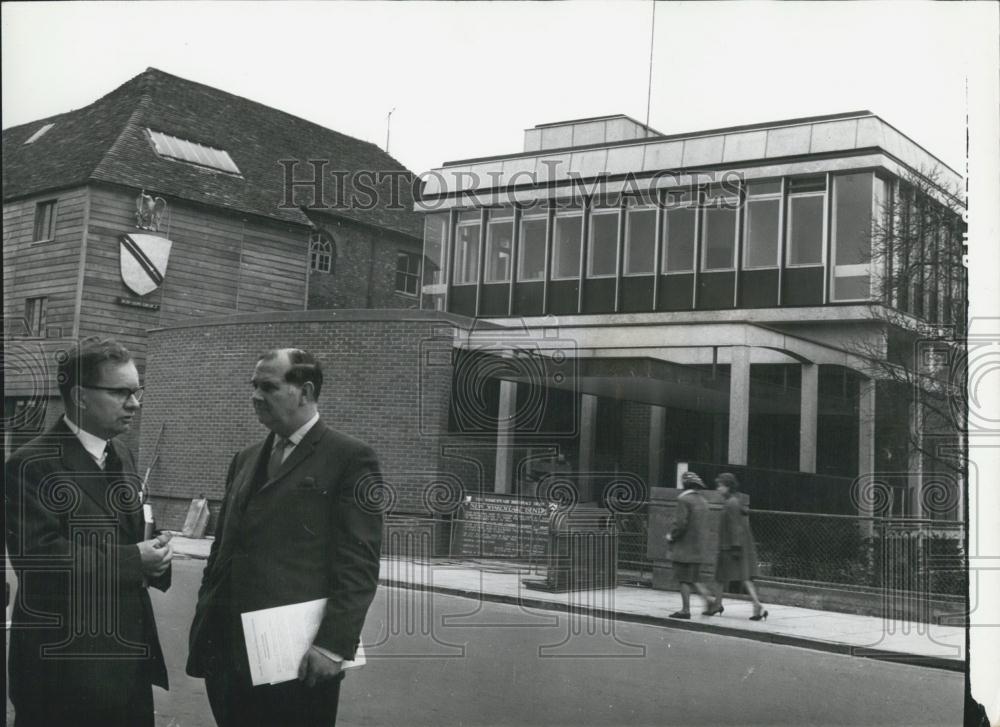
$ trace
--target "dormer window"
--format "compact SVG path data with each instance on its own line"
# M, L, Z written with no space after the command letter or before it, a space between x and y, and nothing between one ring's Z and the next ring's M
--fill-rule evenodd
M146 128L156 152L161 156L190 163L224 172L239 175L240 171L227 151L169 135Z

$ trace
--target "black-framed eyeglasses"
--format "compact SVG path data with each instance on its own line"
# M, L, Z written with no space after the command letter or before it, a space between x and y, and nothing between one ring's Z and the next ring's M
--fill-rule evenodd
M137 402L141 402L145 388L141 386L135 389L131 389L126 387L108 387L92 385L81 385L82 388L93 389L111 392L124 404L130 396L135 398Z

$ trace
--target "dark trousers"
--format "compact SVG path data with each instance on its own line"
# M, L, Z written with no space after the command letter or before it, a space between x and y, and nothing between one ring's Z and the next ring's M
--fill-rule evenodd
M342 674L328 682L322 683L310 688L298 680L272 685L251 686L248 675L231 669L206 677L206 689L211 708L218 727L334 727L336 720Z
M152 686L142 672L127 689L125 701L103 699L96 695L84 702L68 701L55 692L49 700L33 700L26 704L15 704L15 714L13 727L129 727L154 727L154 708ZM39 696L44 696L46 685L39 685Z

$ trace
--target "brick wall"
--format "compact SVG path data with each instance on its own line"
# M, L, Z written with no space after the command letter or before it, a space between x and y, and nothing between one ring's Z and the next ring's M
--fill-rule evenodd
M449 498L457 497L464 482L439 457L447 438L447 410L451 387L451 348L456 326L464 325L459 317L420 311L312 311L247 315L205 319L194 324L150 331L139 468L144 469L151 456L154 440L163 424L160 458L150 479L153 495L165 500L158 516L162 527L180 528L187 501L204 493L212 502L213 523L230 458L241 449L262 439L267 433L251 410L249 380L259 353L269 348L295 346L314 352L324 364L324 384L319 403L321 416L331 426L368 442L376 449L393 494L392 513L431 513L447 509Z
M324 221L319 225L333 242L335 250L330 273L310 271L309 288L309 309L344 309L375 308L410 309L419 307L419 300L417 296L400 293L395 290L396 282L397 256L400 251L421 255L423 246L420 240L389 231L355 224L348 221Z

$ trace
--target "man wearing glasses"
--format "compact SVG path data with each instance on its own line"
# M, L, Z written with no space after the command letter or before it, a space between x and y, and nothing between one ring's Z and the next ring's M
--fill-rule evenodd
M8 676L16 727L39 725L121 725L153 727L152 683L167 688L167 676L146 585L166 590L170 582L171 545L161 539L144 541L139 482L132 453L114 438L128 430L140 408L142 392L136 367L128 351L115 341L93 338L82 339L58 364L58 385L66 413L52 428L17 451L6 464L5 497L8 554L19 581L12 618Z

